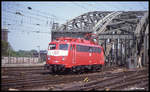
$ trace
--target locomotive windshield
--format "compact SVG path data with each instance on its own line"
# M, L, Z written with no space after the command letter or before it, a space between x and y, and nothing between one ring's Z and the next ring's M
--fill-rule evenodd
M56 49L56 44L49 44L49 45L48 49L52 50Z
M60 50L68 50L68 44L60 44L59 47Z

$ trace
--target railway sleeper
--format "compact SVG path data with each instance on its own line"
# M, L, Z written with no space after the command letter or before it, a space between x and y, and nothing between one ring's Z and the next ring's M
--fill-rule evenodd
M99 90L103 90L108 89L112 90L121 89L131 85L134 85L136 83L141 83L139 82L148 80L148 76L143 75L145 76L140 76L131 78L127 78L120 81L117 81L113 83L111 83L107 85L106 84L104 88L104 86L102 87L96 87L93 89Z
M141 80L143 82L144 80L144 82L148 81L148 78L141 78L143 79L139 78L139 80L131 80L129 83L129 81L121 83L121 84L110 86L112 87L107 87L112 90L117 90L124 89L128 87L132 87L136 84L141 83Z
M87 83L86 84L79 86L81 87L76 87L80 89L75 89L76 90L91 90L96 88L97 87L103 88L104 87L111 84L116 83L116 81L122 81L122 80L121 76L123 76L128 75L126 77L127 78L133 77L133 78L137 76L142 73L146 73L145 72L141 72L141 71L138 72L133 74L133 72L129 71L129 73L127 74L131 74L129 75L125 74L128 73L126 71L124 75L124 73L122 74L121 72L121 75L115 76L109 77L104 79L92 81L93 82ZM73 87L66 89L65 90L73 89L75 88Z
M96 84L88 88L84 88L84 90L97 90L98 89L98 90L104 90L105 87L109 88L109 89L113 89L113 88L110 88L111 86L114 86L117 85L120 86L121 84L120 83L125 83L126 81L132 81L135 80L135 81L142 78L148 78L148 76L147 75L145 76L145 75L142 75L143 76L131 75L131 76L128 76L124 78L117 78L117 79L111 80L109 82L104 82L104 83L103 82L100 82L100 83ZM106 80L107 81L107 80ZM109 87L110 86L110 87ZM82 90L83 90L83 89Z

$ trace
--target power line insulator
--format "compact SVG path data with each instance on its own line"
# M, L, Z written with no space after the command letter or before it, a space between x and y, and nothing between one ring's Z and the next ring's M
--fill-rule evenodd
M14 13L22 16L24 15L19 12Z
M30 7L26 7L30 10L33 8Z

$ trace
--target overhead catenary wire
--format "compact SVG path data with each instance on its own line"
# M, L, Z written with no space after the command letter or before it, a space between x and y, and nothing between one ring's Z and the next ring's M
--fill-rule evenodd
M12 15L11 18L9 16L2 16L2 20L5 20L6 23L6 19L9 23L6 24L11 24L11 23L14 23L14 24L20 24L21 23L22 24L22 23L25 23L26 25L29 25L30 24L30 25L39 25L39 26L45 26L46 24L47 26L51 26L52 25L52 22L49 22L49 24L47 23L46 19L45 21L42 21L37 19L35 21L32 21L32 23L31 23L31 20L29 21L29 18L27 17L27 18L23 17L22 18L20 17L20 18L12 18ZM16 14L14 12L10 12L11 14ZM38 24L39 21L42 23ZM13 21L11 22L11 20ZM16 16L13 16L16 17ZM19 22L21 22L19 23ZM7 11L8 12L8 11ZM33 19L33 18L32 19ZM52 21L52 20L51 21ZM10 23L11 22L11 23ZM15 22L15 23L14 22Z
M24 13L24 11L23 10L19 10L20 8L18 9L18 8L16 9L12 7L9 6L6 6L8 9L3 8L3 12L6 12L7 14L6 15L9 13L14 14L15 15L16 14L16 17L17 15L19 16L19 15L23 17L20 17L20 18L12 18L12 17L8 17L6 16L6 18L3 18L4 21L3 21L4 23L3 23L4 25L9 25L10 26L11 25L15 26L16 25L22 26L22 28L20 28L20 30L25 29L23 28L24 26L23 25L34 25L37 26L37 25L40 26L42 28L42 27L46 27L48 26L51 27L54 20L54 18L51 18L51 21L48 21L48 17L45 17L45 20L41 20L41 16L38 16L38 18L37 17L33 17L33 15L30 15L30 16L25 15L25 16L18 12L16 13L11 11L8 11L8 9L15 11L16 10L16 11L22 11ZM38 32L38 31L32 31L37 33L42 33L42 32ZM34 26L32 26L32 28L31 27L28 28L33 29L34 28ZM35 24L38 23L39 20L41 24ZM34 12L35 16L37 15ZM19 24L23 24L23 25L19 25ZM34 19L35 21L32 21ZM45 23L42 23L44 21ZM46 33L46 32L43 32L43 33ZM44 16L42 16L43 18ZM29 22L29 20L31 21ZM49 32L47 32L48 34ZM25 19L26 16L26 19ZM40 17L40 20L39 17ZM44 26L47 25L47 26ZM15 29L18 30L18 29ZM32 18L32 20L31 19ZM44 24L46 24L44 25ZM8 7L9 7L9 8ZM6 10L7 10L7 11ZM39 12L39 11L38 11ZM31 13L30 14L31 14ZM33 13L32 13L33 14ZM12 18L12 19L11 18ZM20 23L19 23L20 22ZM9 27L10 28L10 27ZM10 29L11 30L11 29Z
M94 2L92 3L84 3L88 6L86 7L94 8L92 9L97 8L94 10L98 10L101 11L101 9L105 11L109 11L107 10L112 11L110 10L117 11L133 11L138 9L139 10L144 10L145 9L146 11L146 7L141 3L143 2L139 2L139 5L137 2L136 4L132 2ZM135 8L135 7L139 7L140 8Z
M33 12L31 13L35 12L35 15L41 16L46 18L52 18L56 20L57 19L65 20L63 19L65 18L61 18L57 16L54 14L41 11L31 7L32 9L27 12L32 11L29 13ZM17 4L18 7L27 8L31 6L26 7L24 4L19 5L21 4L17 3ZM42 14L43 14L43 15L42 16ZM50 17L50 16L51 16L52 17Z
M144 10L148 10L140 1L139 3L143 8Z
M8 10L7 11L3 11L4 12L10 13L15 15L18 15L23 17L28 17L28 18L31 18L39 21L45 21L45 20L43 20L41 18L37 18L37 17L29 16L29 15L23 15L22 13L19 12L12 12L12 11L8 11ZM21 13L22 15L20 15ZM20 13L20 14L19 13Z
M26 31L29 29L25 28L21 29L23 28L19 29L21 28L11 28L8 30L11 30L11 33L16 32L31 33L41 33L50 34L52 32L46 31L34 30ZM20 31L15 31L18 30Z
M81 5L77 3L73 2L71 3L85 10L89 11L90 10Z
M35 20L38 22L38 21L41 21L42 22L45 21L45 24L49 25L51 23L51 20L49 21L48 17L45 17L45 20L42 20L41 17L39 17L39 16L37 17L37 16L36 17L33 17L33 15L26 15L27 13L25 13L22 11L24 13L24 15L21 12L16 9L13 9L12 7L11 8L10 7L8 8L8 6L5 6L2 11L5 12L8 14L8 13L14 14L14 15L19 15L23 17L20 19L20 22L23 22L23 19L25 17L31 20L30 21L33 21L31 19L34 19ZM7 7L8 8L7 11L6 11L6 9L5 9ZM31 24L31 23L27 23L27 24ZM51 18L52 20L55 20ZM37 21L37 20L39 20ZM9 9L9 10L8 10ZM12 11L11 10L12 10ZM16 11L15 11L16 10ZM49 24L48 23L49 23Z
M49 14L43 15L44 14L39 12L41 11L34 13L35 11L33 9L29 11L29 10L26 9L29 7L25 7L22 3L21 5L17 3L15 4L16 3L11 4L14 6L11 6L10 4L6 7L10 10L17 11L23 11L27 14L34 15L38 16L36 15L40 16L42 19L42 17L46 18L51 18L55 16L52 16L50 17ZM17 8L16 9L16 7L17 7ZM18 9L18 7L19 7L19 8ZM23 8L25 9L22 9ZM37 13L38 13L39 14L37 14Z
M18 25L22 24L23 26L23 24L36 26L49 27L50 27L50 25L48 26L49 25L44 25L44 23L39 23L41 24L37 23L39 21L35 21L32 23L29 21L24 19L24 20L21 19L19 20L11 18L2 17L3 19L1 20L7 22L8 25ZM22 21L22 22L21 23L21 21ZM45 22L45 24L46 24L46 23Z

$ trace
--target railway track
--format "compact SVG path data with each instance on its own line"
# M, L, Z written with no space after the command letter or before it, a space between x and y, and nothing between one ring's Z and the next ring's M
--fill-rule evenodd
M30 69L31 69L33 68L31 68L27 69L29 68L27 67L22 69L20 68L14 68L13 66L13 69L9 68L4 70L5 69L1 69L3 70L2 77L2 87L6 89L11 88L17 88L17 89L30 87L35 86L37 85L38 87L41 83L41 85L46 85L50 83L51 84L60 83L64 83L68 81L65 80L69 80L68 82L77 81L83 80L85 78L83 77L89 76L92 80L92 78L95 74L95 78L100 77L99 74L95 73L88 73L90 74L86 73L84 75L84 73L79 75L73 74L63 75L51 74L45 73L44 75L44 70L43 72L42 68L37 68L36 70L34 67L32 71L32 73ZM42 72L38 72L36 71L40 71L39 69L41 69ZM26 70L30 70L28 71Z
M50 74L46 71L44 71L44 68L40 66L41 67L29 67L23 68L25 67L19 68L15 67L11 68L2 68L2 85L1 83L2 90L9 90L11 88L21 90L31 89L36 87L47 86L51 86L59 84L66 84L74 82L79 82L83 81L87 76L88 78L88 80L91 81L99 79L103 79L108 78L117 77L121 75L126 75L134 73L136 71L128 71L127 73L126 69L121 69L125 72L114 72L119 70L116 69L120 69L120 67L116 67L108 69L104 71L96 72L91 72L80 74L74 74L70 73L66 74ZM148 72L144 70L140 70L144 72L141 73ZM46 89L49 90L55 90L55 88L51 89ZM56 85L56 90L57 90L57 86ZM63 90L63 89L64 88L60 89ZM67 88L66 90L68 90Z
M139 70L139 71L130 72L128 71L123 73L121 72L122 73L117 73L117 75L116 76L112 75L110 76L112 77L107 77L100 79L87 83L77 86L73 86L68 88L60 89L63 90L82 90L86 91L93 90L123 90L128 87L132 86L136 84L142 83L143 89L143 90L147 90L148 84L148 82L147 84L149 76L147 72L148 71L143 70ZM146 85L147 87L145 87Z

